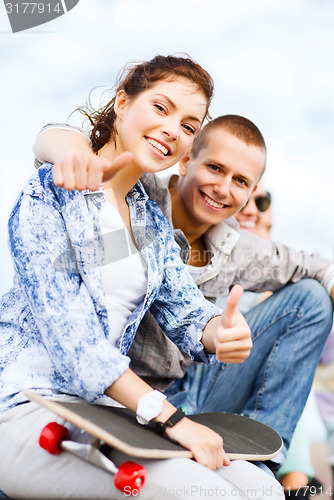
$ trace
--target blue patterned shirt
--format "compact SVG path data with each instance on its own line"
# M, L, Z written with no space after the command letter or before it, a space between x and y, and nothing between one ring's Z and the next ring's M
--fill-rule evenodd
M149 308L167 336L196 361L216 363L216 356L206 354L200 341L203 329L209 320L220 313L220 309L205 300L188 273L179 255L180 249L175 242L170 225L155 202L149 199L140 182L127 194L132 229L137 245L147 266L148 284L144 300L132 313L124 327L115 347L109 340L109 328L102 281L104 251L99 218L100 209L105 202L103 191L91 192L68 191L53 185L51 164L45 164L32 177L17 200L9 219L9 240L15 273L13 288L0 300L0 412L26 400L23 389L34 389L44 395L69 394L79 396L91 402L103 395L105 390L126 371L130 361L127 354L141 320Z

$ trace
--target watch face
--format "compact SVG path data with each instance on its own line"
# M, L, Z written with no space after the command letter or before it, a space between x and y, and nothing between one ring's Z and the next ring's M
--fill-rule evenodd
M139 401L137 411L137 420L139 416L139 421L144 420L148 423L149 421L158 416L162 409L164 397L162 394L161 396L155 392L154 392L143 395Z
M147 409L147 411L154 412L161 409L162 403L155 395L149 393L147 397L146 399L145 397L145 405Z

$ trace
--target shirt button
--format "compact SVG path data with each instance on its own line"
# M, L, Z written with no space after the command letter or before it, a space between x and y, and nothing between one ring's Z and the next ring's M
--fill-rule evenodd
M230 233L227 233L226 237L228 238L232 235Z

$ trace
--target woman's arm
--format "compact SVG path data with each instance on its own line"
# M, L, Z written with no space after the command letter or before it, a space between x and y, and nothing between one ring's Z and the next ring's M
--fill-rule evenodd
M223 441L221 437L210 429L205 426L196 423L186 418L182 418L173 428L168 428L166 432L170 438L174 439L187 449L191 450L194 456L195 460L201 464L214 470L230 463L223 449ZM153 389L128 368L105 392L106 395L119 402L136 413L139 398L152 391ZM176 411L175 407L165 399L163 403L163 407L161 413L153 420L164 422Z
M53 174L53 179L56 185L64 188L68 190L81 190L88 189L92 191L97 190L100 186L102 182L110 179L130 161L133 156L129 153L122 153L117 159L112 162L98 156L91 150L88 138L84 134L72 129L67 130L65 129L52 127L48 128L38 135L34 145L34 153L39 160L46 162L54 163Z

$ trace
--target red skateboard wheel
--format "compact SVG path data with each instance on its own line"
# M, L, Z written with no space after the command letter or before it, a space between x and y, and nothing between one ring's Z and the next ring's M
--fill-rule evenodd
M64 440L68 440L70 436L67 428L55 422L51 422L45 426L42 431L39 438L39 445L51 454L59 454L63 451L61 447L61 442Z
M119 469L115 476L114 481L116 488L126 493L135 494L139 492L143 486L146 478L146 469L142 466L136 463L128 461L120 465Z

